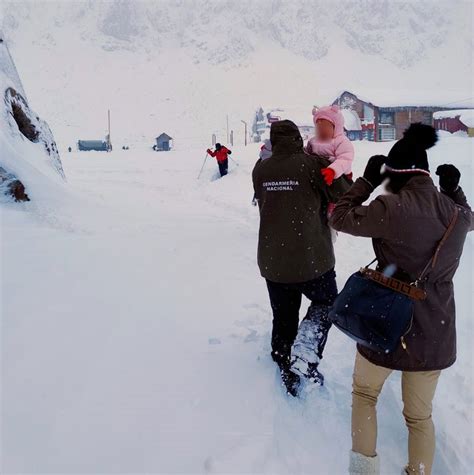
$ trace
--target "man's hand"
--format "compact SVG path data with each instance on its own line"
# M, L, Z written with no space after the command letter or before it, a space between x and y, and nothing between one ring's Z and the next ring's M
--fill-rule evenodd
M381 171L382 167L385 163L387 157L383 155L375 155L370 158L364 171L363 178L375 189L382 183L385 178Z
M335 171L333 169L329 168L323 168L322 170L321 168L321 173L323 176L325 183L329 186L331 186L334 180L335 175Z
M208 147L207 152L209 155L211 152L211 151Z
M453 165L449 164L444 164L437 167L436 173L439 177L439 185L442 190L448 193L455 192L458 188L461 175L460 171Z

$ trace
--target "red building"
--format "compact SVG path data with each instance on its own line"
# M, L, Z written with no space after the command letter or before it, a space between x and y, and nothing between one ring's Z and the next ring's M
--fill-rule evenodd
M333 103L338 105L343 109L348 109L357 113L360 119L362 131L362 138L374 141L388 141L397 140L401 138L405 129L412 123L419 122L430 125L434 125L433 114L437 112L446 110L446 107L432 105L426 106L407 105L401 106L386 106L378 105L363 99L348 91L344 91Z
M434 127L438 130L443 130L451 133L460 132L466 132L469 136L474 137L474 109L466 109L464 110L448 110L436 112L434 115Z

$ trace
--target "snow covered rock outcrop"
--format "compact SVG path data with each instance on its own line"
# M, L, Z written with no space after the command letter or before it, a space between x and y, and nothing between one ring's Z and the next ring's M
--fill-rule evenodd
M54 138L48 124L30 109L20 78L6 44L0 31L0 96L4 99L0 104L0 195L7 195L18 201L28 201L33 198L36 189L48 187L48 180L59 180L64 181L65 177L58 151Z

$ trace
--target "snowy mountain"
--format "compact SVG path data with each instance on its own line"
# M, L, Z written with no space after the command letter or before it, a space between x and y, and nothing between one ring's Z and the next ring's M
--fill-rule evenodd
M121 1L103 2L90 0L67 2L3 2L1 21L27 89L52 124L61 146L72 145L79 138L101 138L105 135L106 111L112 109L113 138L116 146L129 141L149 141L163 130L175 137L177 146L208 143L212 132L223 138L227 113L239 140L244 132L240 119L250 120L256 107L265 104L307 107L309 113L313 104L323 104L333 99L340 90L352 88L370 98L371 90L382 91L391 101L422 96L440 104L472 98L472 67L471 2L463 2L307 1L282 1L182 0L161 2Z
M97 44L107 51L125 49L138 52L145 49L150 58L155 58L160 50L171 46L187 48L195 61L215 64L245 62L249 54L259 50L262 42L268 41L310 60L318 60L328 55L335 41L344 43L356 51L380 57L403 68L408 68L421 61L457 31L463 22L467 27L469 20L463 13L461 1L456 9L453 2L416 1L412 2L351 1L303 0L296 2L277 0L256 3L251 0L238 2L231 0L185 0L157 2L118 0L105 2L85 1L47 3L38 1L6 2L4 24L14 30L34 23L41 23L41 30L36 27L36 33L40 33L39 42L55 44L54 30L46 26L73 28L85 42ZM461 30L461 43L472 41L468 29Z

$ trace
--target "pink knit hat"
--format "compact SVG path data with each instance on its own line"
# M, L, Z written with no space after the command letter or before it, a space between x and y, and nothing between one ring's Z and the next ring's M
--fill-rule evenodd
M336 105L319 108L314 107L312 112L313 116L313 121L316 126L317 120L323 119L327 120L333 124L335 128L334 137L335 137L344 133L344 117L341 112L340 108Z

